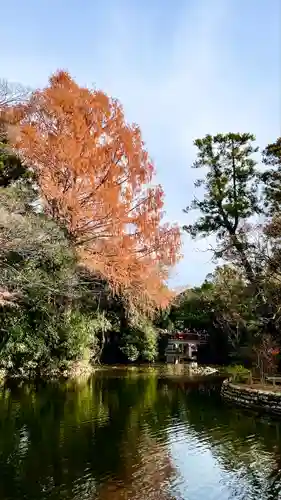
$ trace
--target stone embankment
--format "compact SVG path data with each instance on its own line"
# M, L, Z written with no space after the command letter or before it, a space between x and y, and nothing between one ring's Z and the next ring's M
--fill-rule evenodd
M276 392L268 390L254 388L232 383L231 381L227 380L222 383L221 394L222 398L226 401L243 407L259 411L269 412L270 413L281 416L281 392Z

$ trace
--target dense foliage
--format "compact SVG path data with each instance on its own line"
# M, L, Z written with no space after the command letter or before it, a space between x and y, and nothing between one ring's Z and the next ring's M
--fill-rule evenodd
M162 223L163 192L161 186L151 186L153 167L144 148L138 127L126 125L120 103L109 99L104 93L81 88L65 73L59 72L51 78L48 88L36 92L21 100L10 98L1 101L2 141L0 145L0 326L1 333L0 367L12 375L28 376L60 373L75 365L75 361L86 360L96 363L102 361L154 361L157 356L157 331L152 322L154 310L162 307L172 295L166 284L169 269L179 258L179 228Z
M194 183L201 192L184 212L195 209L198 215L196 221L183 227L193 238L213 235L214 241L213 256L218 266L200 287L188 289L175 297L167 286L168 271L180 258L180 233L178 225L163 224L163 189L152 185L154 168L144 147L139 128L126 123L121 104L99 91L79 87L67 73L59 72L52 76L46 89L19 95L0 91L1 142L0 147L0 367L9 373L29 376L63 372L80 360L114 362L154 361L164 351L167 331L186 329L208 333L208 341L199 355L208 362L226 363L230 360L273 366L281 343L280 203L281 139L267 146L261 157L262 168L257 162L258 149L252 134L219 134L194 141L199 153L193 167L204 170L204 176Z
M184 229L194 237L214 236L215 245L212 249L214 258L219 265L202 287L185 293L178 309L188 325L197 329L198 321L210 334L210 345L219 336L227 347L225 354L260 365L261 361L271 367L276 366L276 355L281 345L280 315L281 311L280 292L280 200L281 187L280 182L280 138L274 143L269 145L262 154L263 164L258 165L256 154L258 150L254 143L255 137L249 134L220 134L214 137L208 136L194 142L198 149L198 156L193 167L205 169L205 176L194 183L196 187L204 187L199 198L195 197L193 204L184 211L195 209L199 210L199 216L193 224L186 225ZM194 317L190 313L191 305L196 298Z

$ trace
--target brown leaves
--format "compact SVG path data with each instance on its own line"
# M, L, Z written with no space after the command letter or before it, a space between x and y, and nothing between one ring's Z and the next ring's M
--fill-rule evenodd
M125 120L122 107L119 102L106 96L103 92L80 87L67 73L59 71L50 78L48 87L33 93L28 103L16 109L20 134L14 141L14 145L26 162L35 168L46 212L67 228L70 237L76 246L82 260L109 280L114 290L125 289L129 290L144 289L158 303L163 291L163 272L158 270L175 264L179 258L180 234L178 226L162 225L164 192L160 186L152 186L151 182L154 172L154 168L145 149L139 128L135 125L129 125Z

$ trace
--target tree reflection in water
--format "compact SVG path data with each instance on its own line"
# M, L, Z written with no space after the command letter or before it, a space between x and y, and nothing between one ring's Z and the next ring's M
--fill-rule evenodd
M170 382L152 373L140 376L121 376L97 375L87 382L63 384L49 384L39 387L24 387L12 390L4 389L0 395L0 499L43 499L144 500L157 499L161 500L188 499L208 500L214 498L260 499L265 500L276 499L281 492L281 463L280 424L269 420L255 419L253 415L223 406L215 396L203 394L195 389L188 392L174 381ZM204 491L204 471L196 470L193 464L195 455L200 458L207 450L218 475ZM180 448L184 458L184 463L179 464L176 449ZM178 439L177 448L171 446ZM191 489L191 483L197 485Z

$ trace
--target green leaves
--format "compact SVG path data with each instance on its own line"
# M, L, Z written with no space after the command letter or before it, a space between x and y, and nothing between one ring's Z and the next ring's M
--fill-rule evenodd
M281 137L276 140L276 142L268 145L263 152L263 163L267 166L272 167L265 171L261 175L261 179L264 184L265 204L267 211L268 215L272 216L277 214L277 216L280 211L281 205Z
M121 338L120 351L126 356L129 361L136 361L136 360L152 362L156 360L158 353L158 348L157 343L158 337L158 333L156 329L150 321L141 315L137 315L137 318L132 318L126 331L121 333Z
M31 180L32 174L30 170L25 166L23 164L19 158L11 149L4 138L0 143L0 188L6 188L10 185L20 180Z
M256 191L257 174L255 161L252 156L259 150L253 144L255 137L251 134L219 134L215 136L207 135L202 139L197 139L194 143L197 148L197 158L192 168L204 168L206 173L204 179L198 179L195 183L196 188L204 188L203 196L199 199L195 197L192 202L191 207L187 207L184 211L199 210L200 215L194 224L184 226L184 230L188 232L193 237L219 233L223 235L227 233L235 234L240 224L255 213L260 212L258 195Z

